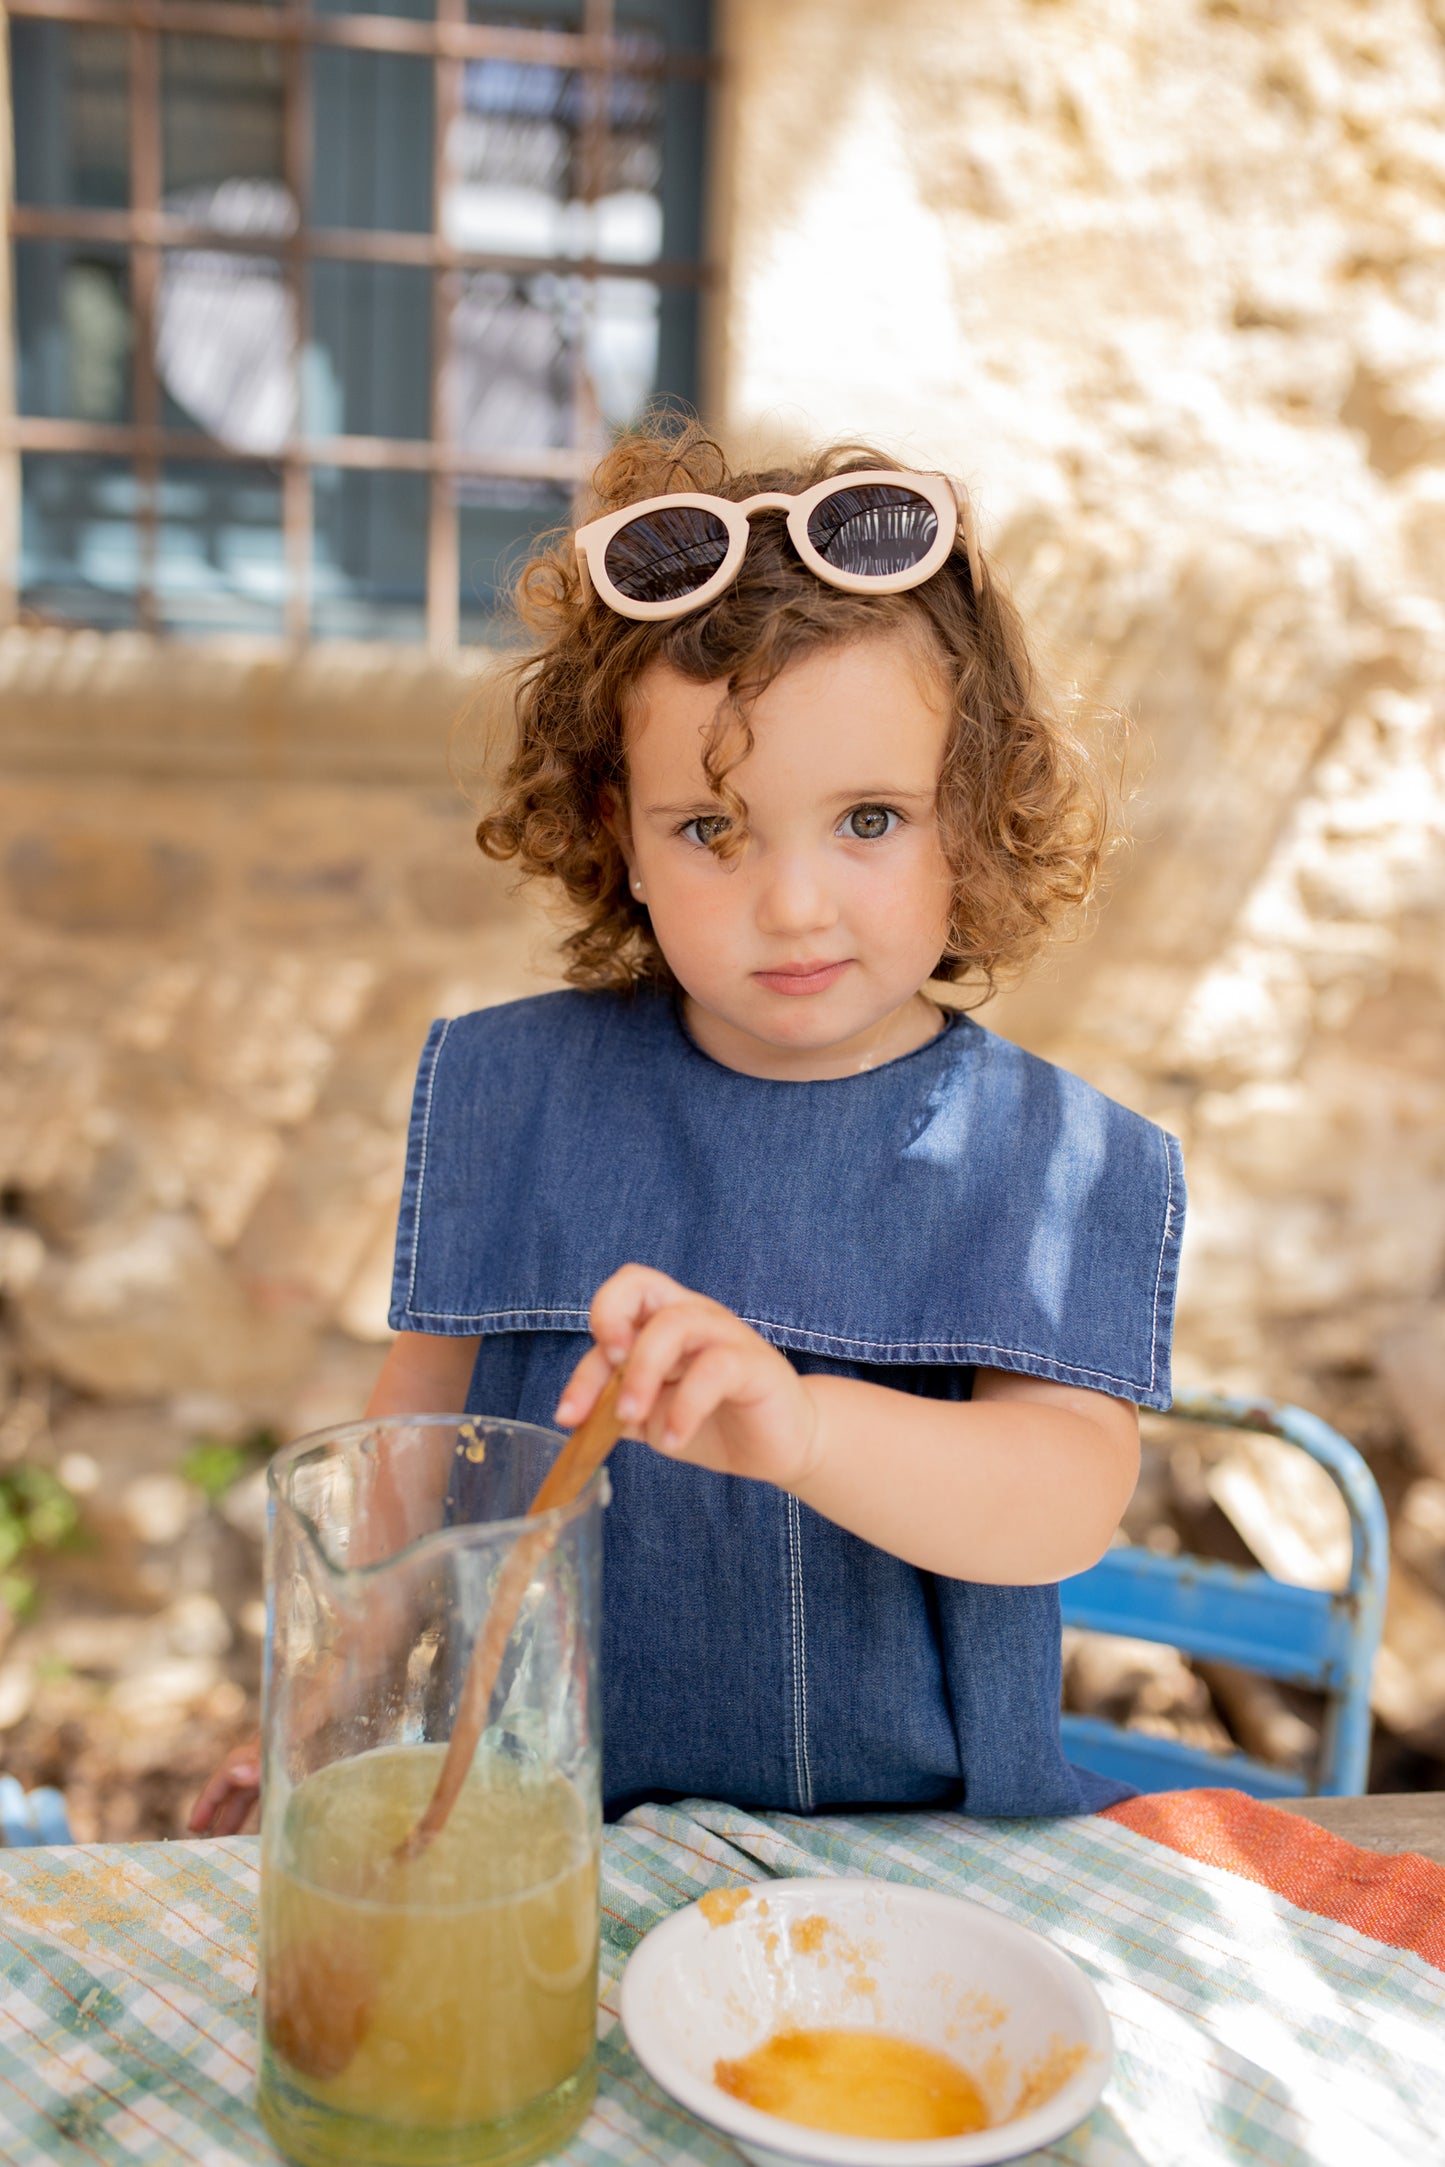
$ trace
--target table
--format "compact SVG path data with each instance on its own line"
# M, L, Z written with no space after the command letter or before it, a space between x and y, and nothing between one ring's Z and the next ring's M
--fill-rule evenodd
M1414 1852L1445 1865L1445 1791L1338 1798L1305 1798L1277 1802L1285 1810L1304 1817L1367 1850L1385 1853Z
M1110 2009L1119 2051L1101 2107L1080 2130L1031 2159L1088 2167L1433 2167L1445 2156L1445 1868L1424 1858L1384 1858L1349 1845L1328 1830L1231 1792L1188 1792L1131 1801L1100 1816L1057 1822L980 1822L940 1813L823 1817L755 1816L708 1802L639 1810L605 1837L598 2108L559 2160L566 2167L737 2167L739 2154L676 2108L643 2077L617 2024L617 1981L626 1956L649 1925L710 1887L782 1874L859 1872L950 1889L1041 1929L1089 1970ZM259 1868L255 1838L0 1852L0 2160L13 2167L64 2160L145 2167L257 2167L276 2159L249 2106L254 2069L253 1920Z

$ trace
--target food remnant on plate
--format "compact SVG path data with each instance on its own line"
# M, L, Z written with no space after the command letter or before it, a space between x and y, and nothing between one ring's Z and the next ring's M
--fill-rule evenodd
M709 1891L699 1900L698 1908L710 1925L716 1927L731 1924L753 1893L752 1885L744 1884L717 1888Z
M790 1939L794 1953L801 1956L819 1954L830 1923L823 1914L814 1914L795 1921L791 1928Z
M1046 2052L1023 2071L1019 2095L1013 2110L1013 2116L1021 2116L1047 2103L1076 2072L1087 2057L1088 2049L1082 2044L1066 2046L1055 2038Z
M896 2140L927 2140L975 2133L988 2127L989 2117L976 2084L957 2063L930 2048L877 2031L822 2028L781 2030L738 2061L718 2060L713 2079L722 2091L748 2105L803 2126L843 2135Z

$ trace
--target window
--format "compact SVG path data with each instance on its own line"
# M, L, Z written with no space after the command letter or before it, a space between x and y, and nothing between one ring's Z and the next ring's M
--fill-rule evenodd
M16 444L22 464L21 601L31 618L110 627L410 639L445 645L486 634L500 588L537 533L561 520L608 435L653 396L695 397L708 0L378 0L377 12L346 12L329 0L10 0L15 139Z

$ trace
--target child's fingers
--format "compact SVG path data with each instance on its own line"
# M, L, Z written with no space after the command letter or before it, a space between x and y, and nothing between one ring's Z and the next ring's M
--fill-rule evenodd
M211 1776L192 1805L187 1821L187 1829L193 1835L203 1835L209 1832L213 1817L223 1798L228 1794L229 1783L222 1773L218 1772Z
M646 1425L664 1385L675 1381L683 1365L709 1347L732 1340L743 1329L729 1313L697 1296L669 1304L652 1315L639 1333L625 1367L617 1410L623 1422Z
M261 1778L259 1740L230 1753L208 1780L192 1807L187 1824L190 1831L197 1835L234 1833L241 1825L259 1793Z
M555 1411L554 1419L564 1427L575 1428L591 1411L614 1367L600 1347L594 1345L576 1366L564 1389Z
M557 1405L554 1420L573 1428L591 1412L610 1372L626 1361L646 1323L666 1309L700 1300L661 1271L629 1264L610 1276L594 1297L590 1318L595 1344L576 1366ZM634 1419L645 1410L631 1400L621 1411L626 1419Z
M661 1395L657 1411L663 1417L660 1431L655 1420L649 1428L649 1441L665 1454L683 1454L701 1427L742 1384L744 1364L740 1348L713 1344L702 1351L686 1368L680 1381Z
M648 1319L666 1306L690 1299L690 1292L661 1271L631 1263L619 1269L601 1285L593 1299L589 1319L593 1336L614 1366L619 1366L630 1352L637 1334Z
M213 1836L225 1836L240 1833L259 1795L259 1788L234 1789L215 1813L211 1829Z

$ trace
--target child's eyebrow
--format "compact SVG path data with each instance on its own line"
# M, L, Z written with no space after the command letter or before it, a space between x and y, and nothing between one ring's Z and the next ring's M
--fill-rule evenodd
M823 802L842 807L863 803L892 802L931 805L937 797L936 789L910 790L890 784L855 786L839 792L830 793ZM715 814L722 804L718 798L699 795L696 799L675 803L644 803L636 808L640 817L652 819L679 819Z
M687 802L675 804L644 804L637 809L643 818L667 818L696 817L713 814L718 810L721 801L715 798L701 796Z
M831 794L827 802L845 805L867 802L885 802L894 801L920 803L932 803L937 795L936 789L912 790L889 784L880 784L875 786L852 787L845 791Z

